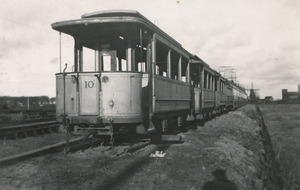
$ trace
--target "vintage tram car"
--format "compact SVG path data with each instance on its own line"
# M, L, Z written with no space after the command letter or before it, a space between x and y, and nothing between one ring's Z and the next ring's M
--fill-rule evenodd
M58 122L67 117L70 125L85 127L101 128L111 124L117 128L123 126L134 129L138 126L143 126L144 132L153 125L159 133L163 130L163 125L176 126L181 125L188 116L195 117L201 115L205 117L211 117L212 113L236 108L245 104L247 100L247 96L244 90L233 83L225 79L197 56L190 53L186 50L180 44L150 21L136 11L126 10L111 10L85 14L80 19L53 23L52 28L60 32L70 35L74 38L74 55L73 70L69 72L61 72L56 74L56 85L57 105L56 112ZM95 52L94 61L95 65L93 69L86 69L85 64L91 64L83 57L85 49L90 49Z

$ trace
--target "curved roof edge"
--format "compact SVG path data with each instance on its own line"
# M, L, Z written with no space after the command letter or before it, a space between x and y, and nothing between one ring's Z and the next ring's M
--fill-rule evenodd
M108 10L100 11L89 13L87 13L81 16L82 18L78 20L72 20L66 21L56 22L51 25L53 29L60 31L56 28L63 26L70 25L78 24L91 23L97 24L95 23L101 23L100 19L106 19L104 18L111 19L112 19L116 17L122 18L120 20L124 22L126 20L123 18L127 17L136 18L138 22L142 23L146 26L150 28L152 30L163 36L172 43L177 46L180 47L186 51L190 55L191 55L188 51L183 48L181 44L172 37L165 32L144 16L137 11L133 10L122 10L124 9L119 10L115 9L117 10Z
M149 20L137 11L133 10L125 10L119 9L121 10L116 9L114 10L108 10L92 12L93 13L87 13L81 16L81 18L87 18L104 17L121 16L133 16L142 18L147 20Z

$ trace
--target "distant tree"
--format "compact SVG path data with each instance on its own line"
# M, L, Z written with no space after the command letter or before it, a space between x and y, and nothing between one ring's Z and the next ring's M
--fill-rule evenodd
M27 100L28 98L24 96L21 97L20 96L18 101L21 103L22 103L23 107L26 107L27 105Z
M2 105L1 103L1 108L5 110L8 109L8 103L3 103Z
M48 104L49 104L49 97L47 96L42 96L41 95L40 100L41 105Z
M30 107L39 107L39 97L37 96L33 96L35 97L29 97L29 101Z
M52 97L51 99L50 97L50 102L51 104L55 104L56 102L56 97Z

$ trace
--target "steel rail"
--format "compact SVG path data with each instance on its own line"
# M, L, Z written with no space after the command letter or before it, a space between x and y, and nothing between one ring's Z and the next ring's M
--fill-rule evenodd
M18 154L6 157L0 159L0 167L2 166L6 166L14 163L17 162L32 158L34 157L43 155L56 152L61 151L65 148L66 144L66 142L61 142L51 145L28 151ZM82 137L74 139L73 139L68 142L72 145L78 143L82 140Z
M15 155L3 158L0 159L0 167L9 165L19 161L21 161L35 157L51 153L62 151L66 148L66 142L59 142L59 143L32 150ZM202 126L206 122L210 120L202 120L200 125L199 120L194 121L189 121L185 123L182 127L180 127L173 131L167 132L162 134L161 140L159 144L163 144L167 143L176 144L184 142L181 135L178 134L186 132L190 129L195 129L199 126ZM69 141L70 145L70 152L79 151L77 150L86 149L90 147L102 145L101 141L102 139L92 139L85 141L88 137L78 137L80 138L73 139ZM148 133L144 135L141 139L140 137L138 142L133 142L131 147L125 148L123 152L116 154L116 156L120 156L120 155L133 152L143 148L148 145L156 142L151 142L151 135L155 135L155 131L148 131ZM116 143L117 146L121 146L123 143ZM112 150L114 149L111 147L104 151ZM51 122L53 124L58 124L55 122ZM20 125L23 126L25 125ZM21 126L16 126L19 127Z
M38 131L41 131L43 134L46 133L45 130L49 130L49 132L56 131L57 131L58 127L59 127L60 123L55 121L51 121L47 122L41 122L28 124L14 125L15 126L4 127L0 128L0 138L4 138L13 136L17 139L20 134L23 134L23 136L29 136L29 133L33 132L33 136L37 135Z

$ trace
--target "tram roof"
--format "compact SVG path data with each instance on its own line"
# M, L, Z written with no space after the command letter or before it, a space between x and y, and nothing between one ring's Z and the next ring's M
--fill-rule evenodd
M126 28L130 23L132 27L142 28L154 32L160 35L166 39L174 45L181 49L191 56L193 56L189 52L182 47L180 43L179 43L174 39L137 11L131 10L109 10L105 11L101 11L83 14L81 19L64 21L60 22L56 22L51 25L53 29L70 35L74 37L84 37L91 38L91 36L96 36L95 34L99 33L104 28L101 26L114 26L114 27L118 26L121 30ZM132 30L128 30L129 33Z
M141 18L146 20L150 22L149 20L137 11L133 10L106 10L104 11L98 11L90 13L87 13L81 16L81 18L86 18L103 17L108 17L125 16L131 16Z
M193 55L191 61L192 64L200 64L204 66L210 70L212 71L210 72L219 73L213 69L204 61L196 55Z

